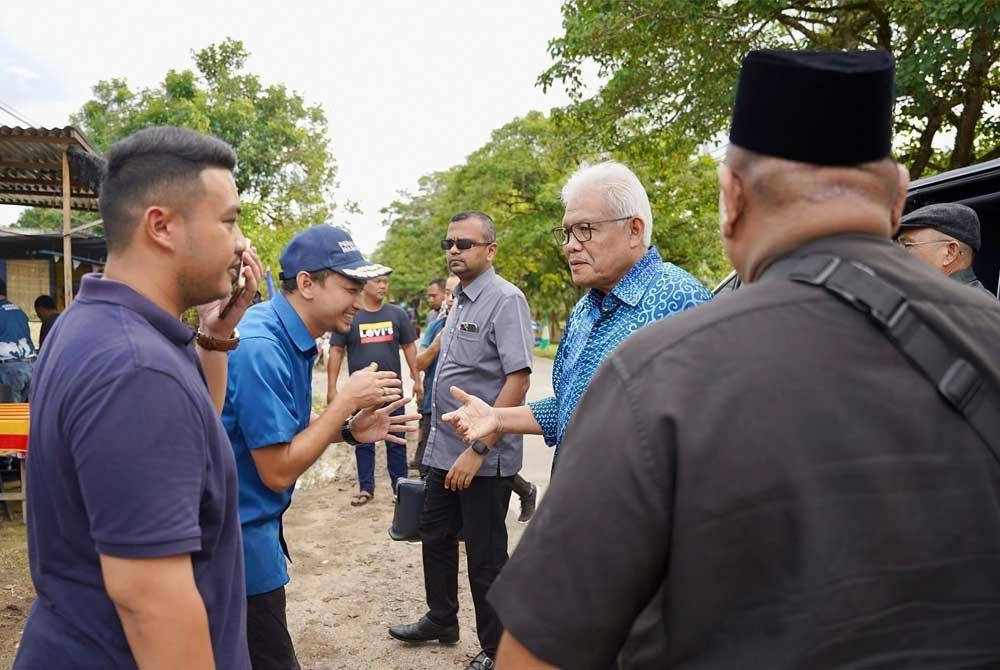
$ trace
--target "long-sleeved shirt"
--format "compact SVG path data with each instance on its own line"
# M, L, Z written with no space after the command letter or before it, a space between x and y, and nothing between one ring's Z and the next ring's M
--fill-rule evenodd
M569 318L554 361L553 374L554 396L530 403L531 412L541 427L547 444L555 447L557 459L563 436L578 403L594 374L607 355L632 333L648 324L711 300L713 296L697 279L681 268L663 261L655 247L650 247L646 254L625 274L608 295L591 288L577 303Z

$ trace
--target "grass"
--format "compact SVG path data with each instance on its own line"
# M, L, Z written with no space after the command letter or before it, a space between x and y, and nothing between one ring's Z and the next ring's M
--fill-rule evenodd
M550 359L554 359L559 344L550 343L547 347L542 347L538 346L534 347L534 354L538 356Z

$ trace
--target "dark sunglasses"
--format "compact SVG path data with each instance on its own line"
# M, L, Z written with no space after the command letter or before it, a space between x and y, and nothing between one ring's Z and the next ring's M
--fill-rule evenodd
M450 250L454 246L461 250L467 250L473 247L480 246L488 246L494 243L492 242L478 242L464 238L455 239L455 240L446 238L440 241L440 245L443 250Z

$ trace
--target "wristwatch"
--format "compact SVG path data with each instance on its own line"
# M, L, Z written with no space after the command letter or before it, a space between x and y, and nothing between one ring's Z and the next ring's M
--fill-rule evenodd
M230 338L226 339L215 338L200 331L197 331L195 340L200 348L209 351L219 351L226 352L234 350L238 347L240 339L238 330L234 330Z
M357 446L362 443L355 439L350 429L350 418L344 422L341 431L341 435L342 441L346 443L350 446Z
M476 454L481 455L486 455L490 451L490 447L485 443L478 439L476 439L471 442L469 446Z

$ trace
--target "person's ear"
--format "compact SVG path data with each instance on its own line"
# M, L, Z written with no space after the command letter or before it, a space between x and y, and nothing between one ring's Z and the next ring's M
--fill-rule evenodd
M150 206L143 211L137 233L142 235L155 246L166 251L174 251L178 246L177 236L183 221L176 209L160 206Z
M943 264L948 267L959 259L962 253L961 245L957 241L951 240L946 243L946 255Z
M636 246L643 244L644 229L646 224L640 217L633 217L628 223L630 236L629 237L629 246L633 248Z
M495 256L497 249L497 242L493 241L487 249L487 260L492 262Z
M898 189L891 213L890 239L894 239L899 230L900 222L905 204L910 178L908 171L902 164L897 163L898 185Z
M719 184L719 208L720 232L724 238L732 238L735 234L735 230L745 207L745 198L744 187L740 178L729 166L723 164L718 166L717 173Z
M296 276L296 280L298 292L305 299L310 301L313 297L313 291L315 287L315 283L310 275L307 271L300 271Z

